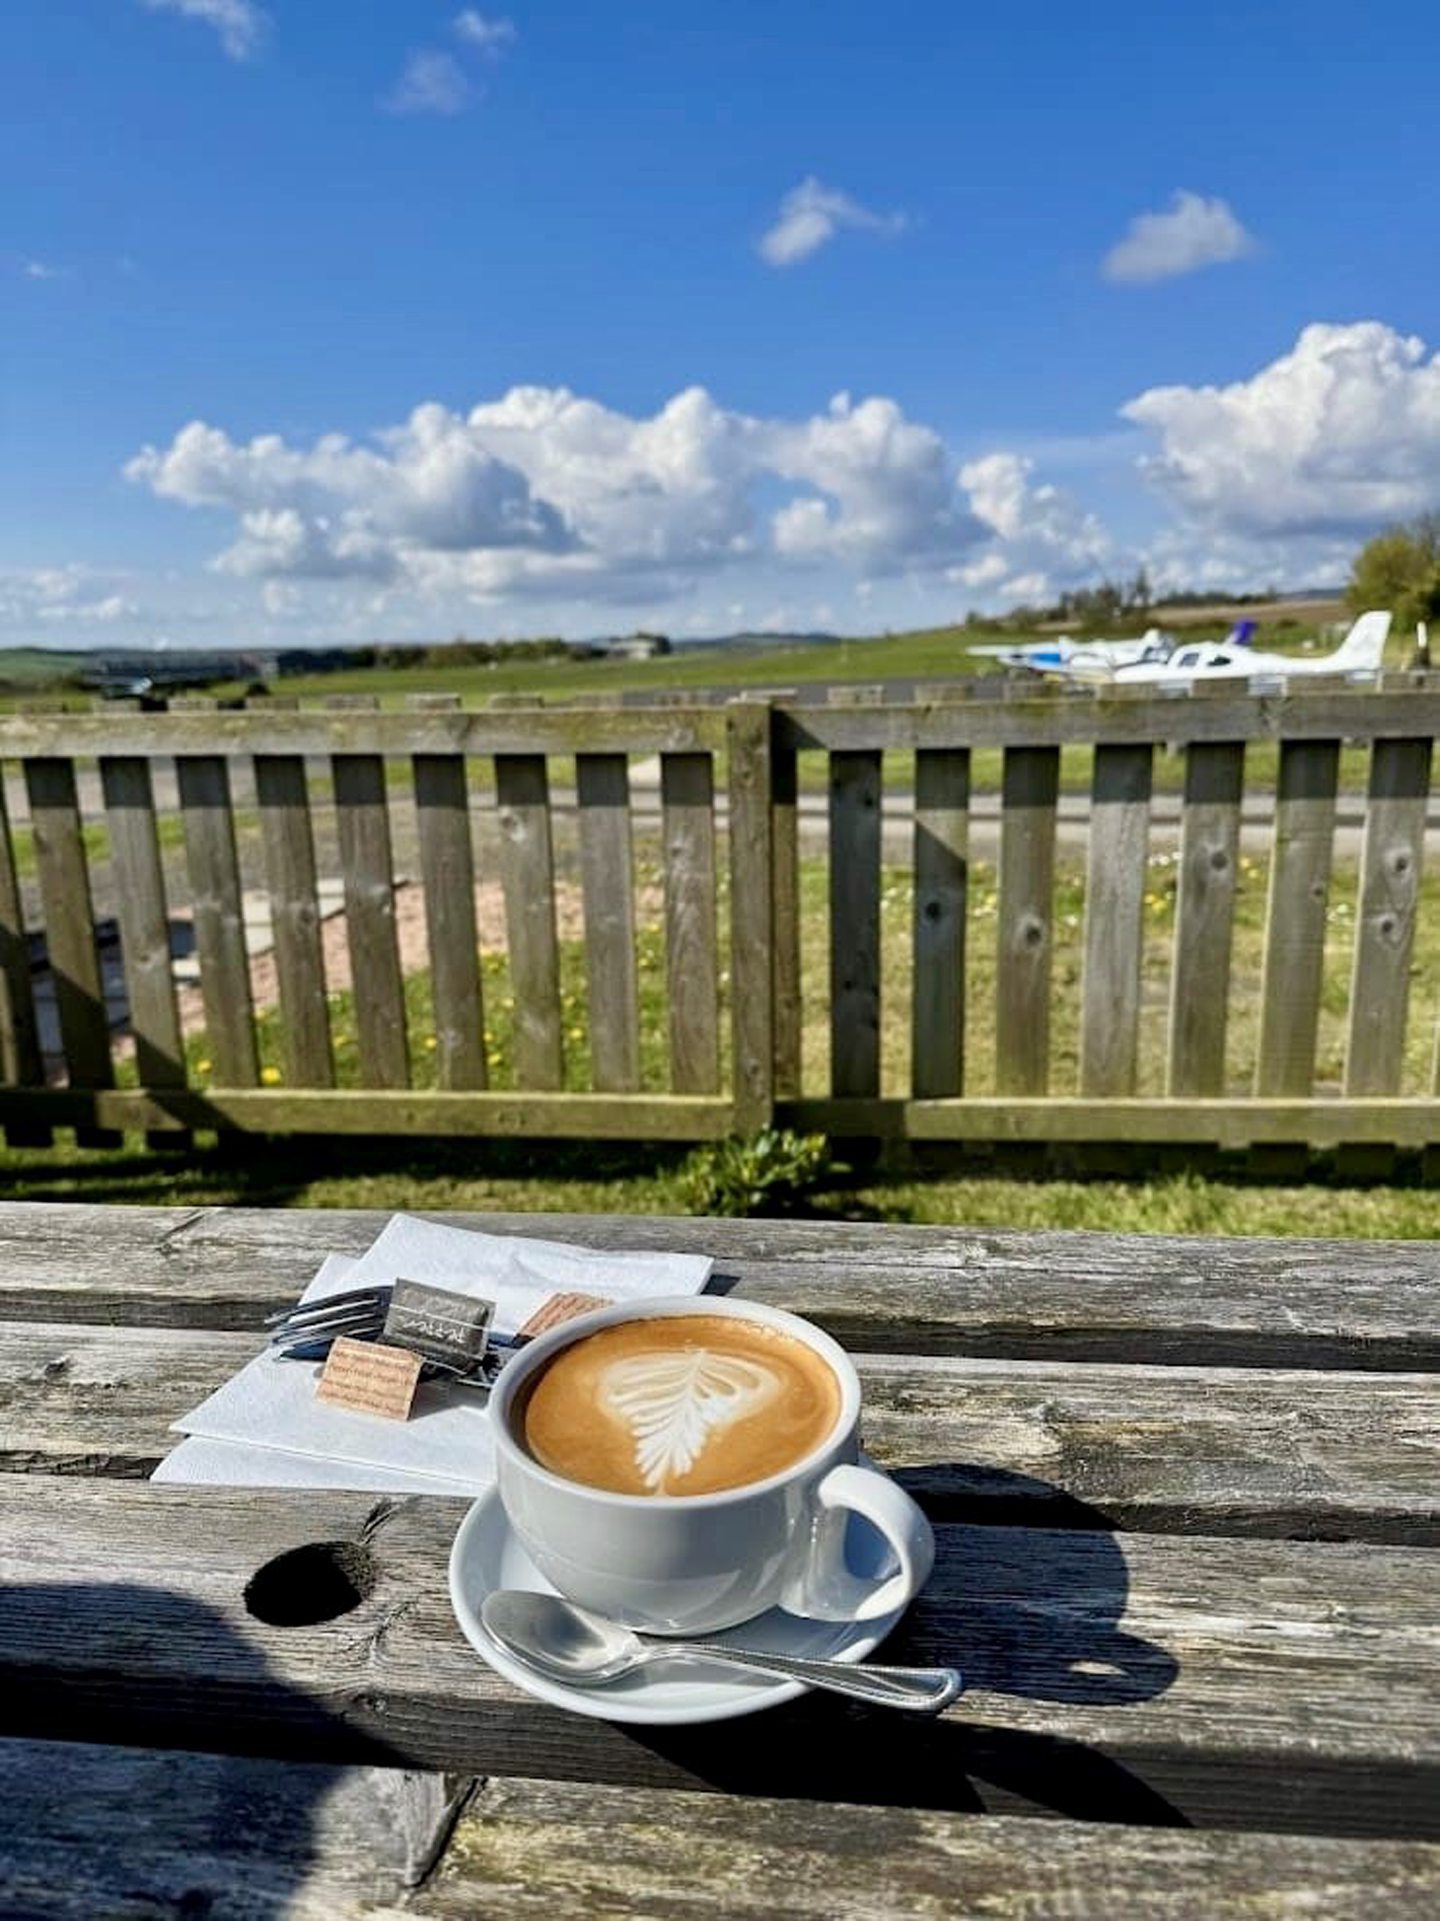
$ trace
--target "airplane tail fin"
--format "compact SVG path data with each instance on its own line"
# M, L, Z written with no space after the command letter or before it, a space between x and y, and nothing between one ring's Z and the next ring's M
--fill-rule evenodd
M1392 622L1392 615L1389 611L1373 610L1364 613L1356 619L1337 652L1330 659L1328 665L1333 672L1348 672L1376 671L1380 668L1385 645Z

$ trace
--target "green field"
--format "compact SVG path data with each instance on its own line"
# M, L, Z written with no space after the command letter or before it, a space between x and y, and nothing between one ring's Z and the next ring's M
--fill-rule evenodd
M401 706L410 695L450 693L473 705L497 695L527 694L550 700L585 694L723 687L799 687L820 682L863 682L910 678L928 681L997 670L993 661L970 653L973 645L1020 644L1042 636L951 627L818 642L743 640L724 645L684 646L654 661L525 657L485 665L444 663L438 648L416 649L427 656L412 667L361 668L282 679L269 690L308 699L343 694L373 694L386 706ZM75 666L74 658L34 647L0 651L0 708L52 686L57 667ZM1262 633L1262 642L1289 651L1314 638L1316 628L1282 617L1283 623ZM1222 635L1228 623L1221 615L1208 623L1187 609L1183 631L1187 639ZM243 695L246 683L220 683L207 690L224 699ZM1392 642L1391 665L1402 665L1405 643L1398 637ZM87 706L91 697L74 692L66 697Z

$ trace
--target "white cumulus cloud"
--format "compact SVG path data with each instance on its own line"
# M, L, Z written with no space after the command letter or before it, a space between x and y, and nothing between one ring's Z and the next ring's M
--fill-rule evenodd
M205 23L214 29L226 54L234 61L248 60L259 50L269 26L269 16L251 0L141 0L149 10L169 12Z
M949 457L941 439L932 429L908 419L895 401L877 396L854 405L848 395L839 395L826 413L792 425L777 424L770 429L768 463L779 476L819 490L799 497L773 516L775 551L795 557L830 556L871 572L948 560L984 535L957 497Z
M960 468L959 482L968 495L972 511L992 538L976 556L948 570L947 578L1000 604L1045 600L1061 588L1093 580L1117 564L1120 556L1098 517L1082 508L1070 493L1050 483L1035 483L1033 460L1010 451L996 451L969 462Z
M106 576L75 562L64 566L0 572L0 627L43 632L48 639L50 631L68 624L107 625L133 618L140 611L133 600L117 589L115 577Z
M492 57L497 57L517 39L517 31L512 20L502 16L486 16L473 8L465 8L452 21L453 31L459 39Z
M461 112L469 104L474 91L470 80L456 59L447 52L422 48L410 54L398 80L384 103L389 111L398 114L429 114L452 116Z
M1293 348L1248 378L1225 386L1166 386L1145 391L1121 409L1127 418L1159 436L1159 449L1142 464L1144 474L1186 521L1242 537L1366 535L1386 522L1432 508L1440 501L1440 360L1418 339L1372 320L1348 325L1314 323L1302 331Z
M826 187L812 175L784 195L775 220L759 241L758 251L767 264L778 267L794 265L812 256L841 230L867 231L892 236L902 232L908 223L903 213L879 214L867 208L842 191Z
M1142 213L1133 220L1124 237L1109 250L1101 266L1105 278L1122 283L1147 283L1188 274L1204 267L1236 260L1254 252L1257 244L1224 200L1180 189L1167 211Z
M461 415L432 402L365 444L331 434L303 448L270 434L243 443L198 420L181 429L167 447L146 447L127 464L126 475L164 500L230 510L236 535L212 563L220 571L265 581L347 579L483 598L549 592L606 601L643 593L658 601L687 590L702 578L757 565L783 570L829 564L874 578L909 571L940 578L987 540L993 530L967 508L944 442L890 399L837 397L824 413L806 418L764 418L726 409L701 387L682 390L651 415L630 415L562 388L518 387Z

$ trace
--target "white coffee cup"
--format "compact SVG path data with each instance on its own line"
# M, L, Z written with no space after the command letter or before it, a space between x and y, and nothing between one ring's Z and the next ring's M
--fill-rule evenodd
M777 1606L823 1621L874 1621L898 1611L918 1594L933 1566L934 1540L928 1521L913 1500L885 1475L859 1463L860 1383L846 1352L819 1328L780 1309L728 1297L687 1297L624 1303L578 1317L540 1337L506 1365L490 1398L500 1500L515 1533L539 1571L567 1598L631 1627L661 1634L698 1635L723 1629ZM839 1386L840 1410L828 1435L813 1451L764 1479L705 1495L640 1495L615 1492L565 1478L539 1464L514 1430L522 1390L556 1353L591 1334L624 1322L682 1316L733 1317L774 1329L810 1348L828 1364ZM850 1515L860 1516L885 1539L895 1562L894 1570L866 1580L845 1565L845 1534Z

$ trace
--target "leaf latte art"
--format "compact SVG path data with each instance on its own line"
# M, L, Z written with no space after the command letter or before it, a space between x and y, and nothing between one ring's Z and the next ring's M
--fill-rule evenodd
M810 1344L760 1320L701 1312L669 1316L635 1316L578 1339L551 1356L514 1412L517 1437L539 1464L568 1479L631 1496L669 1497L717 1493L765 1479L813 1453L834 1430L841 1411L841 1386L832 1368Z
M634 1437L636 1464L648 1487L657 1492L689 1472L704 1451L712 1434L757 1411L779 1394L782 1384L774 1371L753 1360L699 1349L681 1353L639 1355L612 1363L599 1377L598 1400L604 1409L627 1422Z

